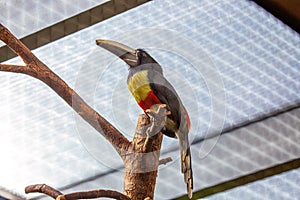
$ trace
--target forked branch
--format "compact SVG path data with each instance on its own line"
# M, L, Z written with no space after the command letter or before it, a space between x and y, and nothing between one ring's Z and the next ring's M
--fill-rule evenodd
M0 64L0 71L12 72L25 74L31 76L40 80L46 84L51 88L73 108L79 115L100 133L111 143L118 152L120 154L122 150L126 150L130 144L130 142L112 125L100 115L92 108L71 88L57 75L52 71L31 52L24 44L13 35L10 31L1 24L0 25L0 39L14 52L21 57L25 64L24 66L16 65L4 64Z

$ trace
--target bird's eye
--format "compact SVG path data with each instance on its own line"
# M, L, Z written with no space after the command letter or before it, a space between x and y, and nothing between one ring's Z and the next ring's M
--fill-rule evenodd
M143 56L143 53L141 51L137 51L137 57L139 57L139 58Z
M136 52L136 56L139 58L146 57L146 55L144 51L139 49L137 49Z

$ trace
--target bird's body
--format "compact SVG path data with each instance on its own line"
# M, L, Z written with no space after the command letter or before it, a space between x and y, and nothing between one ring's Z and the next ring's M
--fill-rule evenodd
M137 66L129 68L129 73L127 81L128 88L140 107L146 112L146 110L151 108L154 104L165 104L167 110L171 112L167 117L166 126L160 131L170 137L178 137L181 153L181 167L185 177L190 198L193 186L191 162L191 156L188 139L188 135L190 127L190 120L187 112L174 88L164 76L161 66L147 53L145 51L138 49L139 63Z
M184 175L184 179L187 185L188 196L192 198L193 181L191 159L191 154L189 146L188 135L190 127L190 120L187 112L174 88L163 75L163 71L160 65L145 51L140 49L134 50L122 44L110 41L106 42L101 40L101 46L107 49L117 55L129 65L129 72L127 82L128 88L134 98L138 104L145 112L153 106L157 104L165 104L167 110L171 112L167 117L165 125L161 132L170 137L177 137L179 141L179 145L181 154L181 170ZM112 46L117 48L112 50Z
M181 101L178 95L173 87L163 75L163 72L161 67L154 59L150 59L145 62L133 68L129 68L129 73L127 81L128 88L132 95L135 99L139 106L145 111L155 104L166 104L166 109L172 113L168 116L167 123L166 127L161 131L166 135L170 137L176 137L175 131L179 129L180 125L186 124L186 127L181 127L182 131L189 133L190 122L188 114ZM143 54L147 55L147 59L151 56L142 50L138 50L143 52Z

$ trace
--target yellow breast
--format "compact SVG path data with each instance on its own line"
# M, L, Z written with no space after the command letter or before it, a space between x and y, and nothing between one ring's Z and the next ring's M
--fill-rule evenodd
M134 74L130 79L128 83L128 88L137 102L139 102L147 97L147 95L151 89L149 83L147 70L144 70Z

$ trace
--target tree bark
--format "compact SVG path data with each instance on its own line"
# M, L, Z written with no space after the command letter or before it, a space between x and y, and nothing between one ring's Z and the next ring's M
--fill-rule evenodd
M149 119L147 115L144 114L139 116L138 122L134 138L128 151L124 154L122 156L124 163L125 168L124 185L124 194L128 196L132 199L136 199L140 200L148 198L149 199L153 199L158 167L159 165L159 158L161 146L163 135L160 133L148 139L149 146L148 150L144 148L145 141L147 140L146 130L149 123Z

